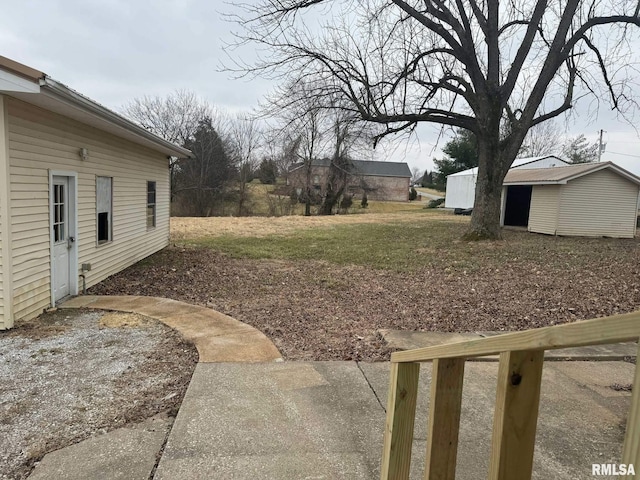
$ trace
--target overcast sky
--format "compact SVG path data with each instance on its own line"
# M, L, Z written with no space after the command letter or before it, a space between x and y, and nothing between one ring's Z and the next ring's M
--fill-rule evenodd
M146 0L45 0L4 1L0 18L0 54L42 71L110 108L117 110L131 99L148 95L165 95L177 89L191 90L216 106L229 110L250 110L271 90L270 82L262 80L238 80L219 70L225 57L224 42L230 40L234 25L225 21L220 12L230 10L230 6L218 0ZM567 128L569 135L585 134L589 140L596 141L599 129L605 130L606 151L602 159L612 161L640 175L640 137L631 125L618 120L605 107L596 118L578 115L567 122L559 122L560 128ZM440 148L446 141L447 135L436 146L439 130L438 126L425 126L419 129L417 139L377 152L376 158L408 162L411 167L433 169L431 158L441 156ZM252 51L246 48L242 55L250 59Z

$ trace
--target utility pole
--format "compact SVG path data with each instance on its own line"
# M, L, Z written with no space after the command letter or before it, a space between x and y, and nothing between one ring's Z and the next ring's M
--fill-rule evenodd
M605 148L605 144L603 144L603 132L605 132L601 129L599 132L599 136L598 155L598 162L602 161L601 160L602 153L603 153Z

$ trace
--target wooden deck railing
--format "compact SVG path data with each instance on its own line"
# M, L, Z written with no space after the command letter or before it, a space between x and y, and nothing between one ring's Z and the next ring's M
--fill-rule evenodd
M634 341L640 339L640 312L627 314L449 344L393 353L391 357L390 386L388 399L381 473L381 480L400 480L409 478L420 362L433 361L424 480L454 480L455 474L465 361L469 358L499 354L498 379L489 471L489 480L526 480L531 478L543 363L545 350ZM636 471L635 479L640 479L640 366L636 366L631 405L628 418L621 464L634 464Z

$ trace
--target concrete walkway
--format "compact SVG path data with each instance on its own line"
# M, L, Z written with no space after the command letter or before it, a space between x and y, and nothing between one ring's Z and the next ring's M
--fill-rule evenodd
M59 308L89 308L137 313L156 319L175 329L196 346L199 354L199 362L257 362L282 361L281 354L272 342L261 332L253 327L211 309L164 298L140 296L78 296L63 303Z
M278 351L261 332L211 310L164 299L144 297L79 297L64 304L62 308L89 307L140 313L157 319L173 327L195 342L201 356L153 477L157 480L190 479L378 479L389 375L389 363L323 362L273 362L280 358ZM545 362L533 478L564 480L591 477L592 463L619 463L631 393L624 388L633 382L634 364L619 361L575 362ZM124 437L139 438L144 425L127 432L115 431L47 455L32 478L148 480L150 451L158 453L157 437L149 438L150 450L133 456L118 448L104 455L103 446L124 441ZM467 480L486 479L498 365L492 362L466 363L457 478ZM422 367L413 455L412 479L422 478L431 372L428 363ZM68 470L72 464L81 466L73 471ZM129 476L117 476L124 470Z

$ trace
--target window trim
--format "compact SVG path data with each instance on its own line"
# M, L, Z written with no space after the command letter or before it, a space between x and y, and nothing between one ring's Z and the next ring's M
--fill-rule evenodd
M157 181L147 181L146 198L146 226L147 230L152 230L156 228L157 224ZM153 193L153 202L149 201L149 193ZM149 208L152 208L152 216L149 215ZM149 222L150 218L153 218L150 226ZM150 190L150 186L153 186L153 191Z

